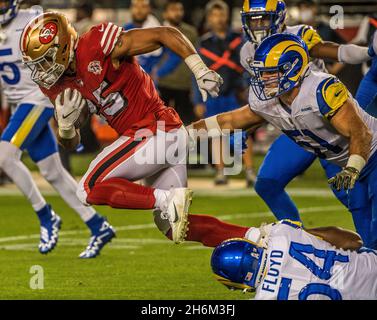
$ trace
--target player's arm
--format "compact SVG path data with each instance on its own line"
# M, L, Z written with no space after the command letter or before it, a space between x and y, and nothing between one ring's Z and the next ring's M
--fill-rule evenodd
M368 49L368 47L359 46L354 44L340 44L332 42L327 41L323 41L317 32L311 27L305 26L300 30L300 34L305 43L306 43L309 50L309 53L312 58L328 59L345 63L350 64L359 64L368 61L373 58L376 54L377 50L377 31L375 34L371 44Z
M246 130L262 124L266 121L250 109L249 105L244 106L244 107L228 112L213 116L196 122L187 127L190 132L193 128L195 132L201 132L206 131L208 136L214 137L218 137L224 135L224 130L233 131L236 129Z
M329 180L329 183L333 185L337 190L344 189L352 189L366 163L370 153L372 137L370 130L360 116L356 106L352 100L349 97L336 114L332 117L331 122L333 126L340 134L349 139L349 154L350 154L348 162L345 168L333 178Z
M75 150L80 143L81 138L79 129L82 124L86 122L82 119L83 115L87 119L88 114L82 111L87 107L85 99L83 99L81 95L77 90L66 89L58 95L54 102L55 108L55 117L57 121L58 125L57 136L58 141L65 149L70 150Z
M204 101L207 101L207 93L213 97L217 97L219 93L220 87L223 82L222 78L215 72L209 69L202 60L191 42L178 29L171 27L158 27L154 28L135 29L121 33L111 53L111 59L116 67L124 58L152 52L163 46L170 49L184 60L193 73L196 79Z
M357 233L337 227L320 227L322 228L306 229L307 232L313 235L321 238L325 241L331 244L339 249L350 250L355 251L359 249L363 246L363 242L361 238Z

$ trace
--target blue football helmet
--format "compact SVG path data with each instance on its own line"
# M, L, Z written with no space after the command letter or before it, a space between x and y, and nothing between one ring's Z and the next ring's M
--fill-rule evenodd
M9 0L5 6L1 7L0 8L0 25L3 25L9 22L16 17L19 10L19 6L21 2L21 0Z
M233 291L238 289L251 292L255 290L261 282L265 270L267 259L267 255L264 249L256 244L245 239L237 239L239 238L226 240L213 251L211 259L211 266L217 280Z
M283 0L245 0L241 13L243 29L249 41L258 44L264 39L270 35L277 33L282 32L286 18L287 8Z
M263 40L256 50L253 62L250 63L251 75L250 83L253 91L259 100L266 101L279 96L300 84L309 64L309 55L307 46L301 38L293 34L284 33L286 34L275 34Z

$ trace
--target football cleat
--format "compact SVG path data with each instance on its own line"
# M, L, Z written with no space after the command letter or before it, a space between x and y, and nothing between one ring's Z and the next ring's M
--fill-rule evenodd
M39 252L42 254L46 254L52 251L56 247L58 240L58 234L61 227L62 222L60 217L51 209L51 218L41 221L40 234Z
M116 237L116 234L114 229L105 219L98 231L93 233L91 238L90 239L89 244L85 250L79 255L79 258L83 259L87 259L94 258L99 255L102 249L107 243L111 242L114 237Z
M188 220L189 210L192 200L193 191L187 188L175 188L170 190L170 195L169 197L166 211L161 214L163 219L168 219L171 227L172 236L172 240L177 244L184 242L188 228Z

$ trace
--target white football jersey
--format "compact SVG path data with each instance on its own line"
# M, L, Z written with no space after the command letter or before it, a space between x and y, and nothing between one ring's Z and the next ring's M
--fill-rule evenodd
M308 70L305 76L297 96L290 107L282 105L278 98L265 101L258 100L251 87L249 93L249 105L251 110L279 129L299 145L308 151L314 153L320 158L325 159L339 166L344 167L348 161L349 155L349 140L337 132L330 122L331 118L349 97L354 101L355 105L359 106L357 102L351 95L346 88L337 78L326 73ZM377 119L371 116L359 107L358 110L361 117L369 128L373 135L370 156L375 153L377 146Z
M32 81L31 76L31 70L22 63L21 52L19 48L19 43L21 34L24 28L29 21L39 15L42 12L34 9L28 9L26 10L20 10L15 18L5 27L0 30L3 41L0 41L0 66L1 88L4 95L9 104L16 105L23 103L28 103L40 105L47 107L53 107L51 103L40 90L37 84Z
M289 33L297 35L301 37L305 42L310 50L315 45L322 41L318 33L311 27L304 25L297 25L293 26L286 26L285 30L281 33ZM250 73L250 65L253 61L257 45L251 42L247 41L241 49L240 55L241 65ZM320 71L327 72L324 61L321 59L313 59L310 64L311 69L315 71Z
M331 299L356 300L377 299L377 251L372 251L359 253L337 249L325 241L312 235L301 228L299 223L284 220L277 223L263 227L267 232L265 243L267 247L267 261L265 274L256 291L255 299L262 300L308 300ZM249 240L256 242L258 233L254 231L249 234Z

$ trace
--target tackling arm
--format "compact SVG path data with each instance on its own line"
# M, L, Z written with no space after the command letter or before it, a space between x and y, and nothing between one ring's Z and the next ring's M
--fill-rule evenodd
M223 135L223 130L227 130L234 131L235 129L239 129L246 130L262 124L266 121L250 109L249 105L246 106L232 111L220 114L212 117L197 121L186 128L190 131L189 132L193 129L196 131L204 130L210 132L206 135L213 137L218 137Z
M355 251L359 249L364 245L360 237L357 233L337 227L322 227L320 228L308 229L307 232L313 235L321 238L325 241L331 244L339 249L350 250Z

